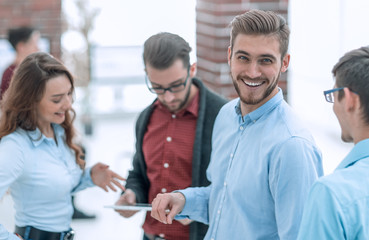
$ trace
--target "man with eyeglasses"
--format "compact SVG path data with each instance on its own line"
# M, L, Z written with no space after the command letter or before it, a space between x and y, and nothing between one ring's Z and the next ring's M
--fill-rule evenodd
M333 68L332 72L335 78L335 88L324 92L325 97L327 101L333 103L333 110L337 118L341 128L341 139L345 142L354 142L354 147L338 166L333 173L319 179L311 188L308 200L305 207L298 239L369 239L369 118L369 47L363 47L351 51L345 54Z
M195 78L196 64L190 64L190 55L191 47L183 38L174 34L164 32L151 36L144 44L143 58L146 74L146 81L149 91L157 95L157 99L141 113L136 123L136 151L133 161L133 167L127 179L126 190L115 204L119 205L139 203L150 203L158 193L170 192L176 189L192 186L207 186L209 182L206 177L206 170L210 159L212 130L216 115L222 106L226 103L225 99L206 88L199 79ZM147 214L143 227L145 240L160 239L174 240L203 239L207 229L205 224L187 221L177 222L172 225L165 225L157 221ZM125 217L131 217L135 212L119 210L120 214Z

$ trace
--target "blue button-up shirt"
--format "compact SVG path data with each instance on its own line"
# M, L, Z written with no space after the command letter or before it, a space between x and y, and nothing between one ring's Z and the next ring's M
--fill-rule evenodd
M14 202L15 212L15 222L17 226L31 226L45 231L58 232L65 231L69 229L73 211L71 200L71 194L75 192L94 185L90 176L90 169L86 169L84 174L78 165L76 164L74 152L68 147L64 140L65 135L64 130L60 125L53 125L57 144L53 138L47 138L37 129L34 131L26 131L19 128L14 132L4 137L0 141L0 198L4 195L9 187ZM0 239L18 239L14 234L10 233L0 224Z
M369 139L358 142L336 169L334 173L319 179L312 187L304 212L298 239L332 239L336 240L345 239L369 239Z
M222 108L215 122L212 141L213 145L211 160L207 173L208 178L211 182L211 186L204 188L188 188L181 191L185 196L186 200L185 206L179 217L186 217L209 224L209 228L205 239L231 240L242 239L291 239L295 240L297 236L304 204L311 186L316 179L323 174L321 159L321 154L308 131L301 126L300 122L283 99L282 91L279 89L279 93L266 103L254 111L242 117L238 99L231 101Z

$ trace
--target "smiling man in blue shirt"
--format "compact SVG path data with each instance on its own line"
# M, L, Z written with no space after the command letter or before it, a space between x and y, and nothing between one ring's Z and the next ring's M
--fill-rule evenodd
M341 128L341 137L344 142L352 142L356 145L338 166L335 172L318 180L312 187L304 212L299 235L299 239L333 239L337 240L344 239L369 239L369 182L368 178L369 172L369 47L364 47L351 51L344 55L334 67L332 72L336 79L335 85L333 89L324 92L327 101L333 103L333 110L339 121Z
M278 86L279 76L288 69L290 56L287 52L289 39L289 29L284 19L276 13L253 10L235 17L231 24L231 43L228 49L228 60L234 85L239 97L225 105L218 114L213 131L211 160L207 173L211 186L201 188L191 188L168 194L159 194L153 202L152 216L162 222L171 224L173 218L185 217L210 224L205 239L269 239L296 239L298 232L304 204L311 186L316 179L323 174L320 152L316 146L312 137L294 114L283 98L282 90ZM171 209L167 214L165 209Z

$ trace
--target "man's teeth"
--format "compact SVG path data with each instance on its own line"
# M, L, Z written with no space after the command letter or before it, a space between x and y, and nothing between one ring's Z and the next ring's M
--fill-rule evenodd
M245 84L253 87L259 86L263 83L261 82L249 82L243 81Z

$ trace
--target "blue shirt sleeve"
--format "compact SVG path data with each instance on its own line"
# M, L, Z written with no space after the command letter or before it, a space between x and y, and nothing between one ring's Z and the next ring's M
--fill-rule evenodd
M269 171L269 176L270 190L275 203L275 215L278 228L278 234L281 239L296 239L298 232L305 202L308 196L310 188L319 176L323 174L323 169L321 168L321 164L317 164L316 161L320 161L320 151L308 141L299 137L293 137L282 143L272 155L272 162Z
M0 171L0 201L11 184L22 174L24 164L22 151L20 150L21 148L18 143L11 138L8 138L6 141L2 140L0 147L0 154L1 152L0 163L1 168ZM7 231L4 226L0 223L0 240L20 240L17 236Z
M210 193L211 189L211 185L207 187L191 187L183 190L179 190L185 197L186 201L185 205L181 213L177 215L177 219L185 218L189 218L196 221L201 222L205 224L209 224L209 210L208 206Z
M0 163L1 168L0 171L0 198L3 196L11 184L22 174L24 167L24 157L21 148L20 144L12 138L2 139L0 146L0 154L1 152Z
M81 177L80 183L74 188L72 192L73 194L79 191L86 189L86 188L95 186L95 185L92 180L91 175L91 167L88 168L87 167Z
M339 205L337 199L327 186L320 182L316 182L311 189L308 199L306 203L305 207L298 237L299 240L333 239L338 240L344 240L345 233L343 225L345 221L344 217L343 219L344 214L340 213Z

